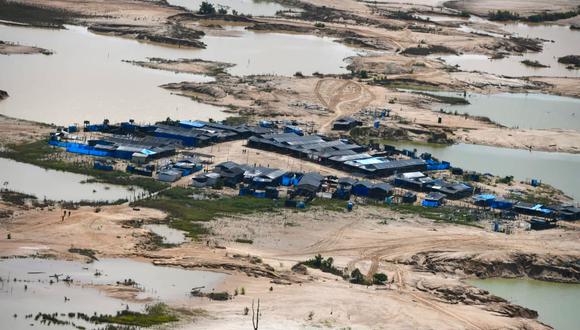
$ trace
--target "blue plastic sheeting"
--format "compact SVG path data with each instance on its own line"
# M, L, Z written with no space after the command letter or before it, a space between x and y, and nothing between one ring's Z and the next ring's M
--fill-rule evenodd
M496 196L491 194L482 194L477 196L476 195L475 199L484 200L495 200Z
M66 149L67 152L79 154L80 154L103 157L109 157L111 156L111 152L106 151L96 150L92 147L84 145L69 145Z
M437 162L431 159L427 159L429 160L426 160L427 166L427 170L445 170L449 169L451 165L450 163L445 161L441 162Z
M265 191L254 191L252 195L257 198L265 198L266 196L266 195Z
M423 200L421 205L425 207L439 207L440 205L440 203L435 201Z
M514 206L513 202L504 200L495 200L491 203L491 207L495 209L510 209Z
M100 124L96 125L87 125L84 130L87 132L96 132L104 130L107 126Z
M351 191L353 195L360 196L368 196L369 194L369 189L367 186L361 185L354 185Z
M206 123L198 121L181 120L179 123L180 126L186 128L202 128L207 125L206 124Z

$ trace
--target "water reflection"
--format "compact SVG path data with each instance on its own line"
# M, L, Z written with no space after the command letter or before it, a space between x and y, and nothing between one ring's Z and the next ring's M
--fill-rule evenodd
M232 10L236 10L239 14L248 14L256 16L275 16L276 12L290 9L290 8L274 2L265 0L211 0L206 2L208 2L213 4L219 8L222 7L227 9L231 13ZM169 4L183 7L195 12L199 10L201 3L205 0L168 0Z
M574 284L554 283L525 279L488 279L484 280L470 280L469 283L482 289L484 289L511 302L537 311L539 315L539 320L548 324L559 330L573 330L577 329L580 322L580 315L578 312L578 302L580 299L580 284Z
M28 164L18 162L8 159L0 158L0 182L7 183L3 188L27 194L33 195L40 199L45 199L56 201L71 201L75 202L84 201L115 201L121 199L131 200L140 195L144 191L138 188L130 189L125 187L99 183L82 183L89 178L89 176L66 172L44 169L40 167Z
M402 142L393 142L390 144L407 149L417 149L419 153L427 152L442 160L450 161L452 165L465 169L502 176L512 175L519 180L523 180L535 178L552 185L574 198L576 201L580 201L580 186L575 179L578 175L578 170L580 166L580 154L572 154L521 150L469 144L458 144L449 146L417 144Z

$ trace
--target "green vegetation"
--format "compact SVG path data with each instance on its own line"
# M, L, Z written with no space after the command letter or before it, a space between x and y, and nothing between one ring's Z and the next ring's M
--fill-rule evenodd
M441 45L429 45L427 46L423 46L411 47L407 48L401 52L401 54L408 55L416 55L425 56L436 53L443 54L458 54L454 49Z
M169 223L170 227L188 232L188 237L195 238L199 235L206 233L206 228L200 223L222 216L237 214L248 214L256 212L265 212L272 211L278 207L278 203L270 199L262 199L246 196L226 197L217 199L205 200L193 200L191 196L195 191L189 188L175 187L164 191L152 198L137 201L132 205L158 209L168 213L171 219Z
M223 119L223 124L227 125L236 126L246 124L250 122L251 118L248 116L240 115L242 116L233 116L227 117L224 121Z
M382 273L375 273L373 276L373 284L378 285L384 285L386 281L387 283L388 278L386 274Z
M226 301L230 299L230 296L228 292L212 292L208 294L207 293L207 297L212 300L221 301Z
M370 285L371 283L369 282L358 268L356 268L351 272L349 282L354 284L365 285Z
M499 183L511 185L514 179L514 177L512 176L506 176L502 178L498 178L496 181L496 183Z
M34 200L38 200L35 196L17 192L8 190L0 190L0 200L4 201L4 202L12 204L21 206L26 204L27 201Z
M33 26L49 28L64 28L64 24L71 23L73 22L73 16L80 17L83 15L74 14L71 12L43 6L35 6L8 1L0 1L0 19L10 21L19 22L32 25Z
M564 64L572 65L576 68L580 68L580 55L568 55L566 56L560 57L558 58L558 62Z
M386 16L393 19L408 20L418 20L418 18L416 17L411 13L404 11L395 11L393 12L392 12L387 15Z
M235 242L245 244L253 244L253 240L251 239L237 238L239 239L235 239Z
M203 1L200 6L198 13L202 15L215 15L217 12L215 6L209 2Z
M301 263L302 264L310 268L319 269L323 272L330 273L339 276L343 277L343 271L337 268L333 264L333 258L329 256L326 260L319 254L313 258Z
M401 204L393 204L389 205L385 204L378 204L382 206L390 208L397 212L405 214L413 214L442 223L449 223L480 227L477 223L478 219L477 216L472 209L455 206L443 206L435 208L424 207L419 205Z
M168 187L165 183L146 177L133 176L128 173L117 171L103 171L94 169L90 164L77 164L70 162L63 161L58 157L61 152L58 148L48 145L46 140L40 140L31 143L8 146L11 151L4 151L0 152L0 157L8 158L20 162L32 164L44 168L87 175L94 177L94 179L87 180L88 183L93 182L98 182L118 185L135 186L142 188L150 192L155 192Z
M539 68L547 68L550 66L546 65L545 65L536 60L532 61L533 60L522 60L521 63L527 66Z
M498 10L496 11L490 11L488 15L488 19L492 21L505 21L518 20L520 17L518 13L512 12L508 10Z
M580 9L563 12L544 12L539 14L531 15L527 17L521 17L518 13L507 10L490 11L488 15L488 19L494 21L510 21L521 20L533 23L539 23L549 21L555 21L569 18L577 16L580 12Z
M158 303L158 304L146 306L145 313L136 312L127 310L119 311L116 316L108 315L102 315L90 318L93 323L110 323L142 327L148 327L178 321L178 317L173 314L168 307L168 306L162 303Z
M310 202L309 206L312 207L319 207L325 210L329 211L340 212L346 210L346 201L334 199L318 198L316 198Z
M564 12L557 12L553 13L545 12L538 14L528 16L526 20L530 22L535 23L550 21L555 21L563 19L565 19L577 16L580 12L580 8L579 10L576 10Z

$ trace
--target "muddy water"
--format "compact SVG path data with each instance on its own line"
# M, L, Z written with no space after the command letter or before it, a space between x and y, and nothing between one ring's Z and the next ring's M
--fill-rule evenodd
M558 330L577 330L580 323L580 315L578 312L578 303L580 300L580 284L571 284L553 283L533 280L519 279L487 279L485 280L473 280L467 281L471 284L517 304L537 311L539 315L539 320L550 325Z
M164 224L149 224L142 227L149 230L155 234L160 236L165 244L180 244L185 242L189 239L185 236L186 232L174 229Z
M518 36L528 38L539 38L548 41L543 43L544 48L542 52L536 53L529 52L521 56L510 56L503 59L490 60L488 56L482 55L468 54L456 56L446 56L442 57L449 65L458 65L462 70L471 71L480 71L502 75L515 77L520 76L547 76L580 77L580 70L570 70L566 68L566 65L558 63L557 59L563 56L580 54L580 32L572 30L567 26L546 25L504 24L502 25L486 21L487 23L496 25L507 32L512 33ZM537 61L545 65L551 66L548 68L536 68L526 66L520 62L524 60Z
M149 299L165 301L182 301L186 299L199 299L189 297L190 290L194 287L205 286L207 290L224 280L226 275L212 272L194 271L165 267L157 267L147 263L124 259L106 259L87 264L76 262L39 259L10 259L0 261L0 323L4 329L21 329L30 328L29 323L36 327L45 328L33 319L25 319L25 314L48 313L82 312L92 316L94 312L110 314L125 308L128 302L111 298L94 288L94 285L114 284L118 281L133 279L142 290L137 299ZM62 281L50 284L52 274L61 274L72 277L73 283L67 284ZM142 310L144 303L129 303L130 310ZM67 315L58 318L68 320ZM71 300L65 302L64 296ZM96 276L97 271L102 275Z
M291 9L290 8L274 2L265 0L211 0L207 2L214 4L218 8L222 7L228 10L230 14L232 10L236 10L240 14L249 14L255 16L275 16L278 11ZM183 7L195 12L198 11L203 0L168 0L169 4Z
M512 175L519 180L539 179L563 191L577 201L580 201L580 186L576 180L580 166L580 154L555 153L523 150L466 144L458 144L449 146L394 142L390 144L407 149L417 149L419 153L426 152L431 153L434 157L451 162L452 166L460 167L466 170L470 170L502 176Z
M556 128L576 130L580 131L580 99L574 98L532 93L528 94L522 93L501 93L488 95L476 94L467 94L467 100L471 103L467 105L437 105L434 110L443 109L448 112L466 113L475 116L484 116L504 126L535 129ZM463 97L463 93L432 93L435 94L458 97Z
M97 183L81 183L91 177L83 175L52 170L47 170L37 166L18 162L8 159L0 158L0 182L3 183L2 187L11 190L36 196L37 198L58 201L71 201L76 202L83 201L114 201L120 199L126 199L131 200L140 195L144 191L135 187L132 191L126 187Z
M196 51L192 56L208 60L214 60L237 64L227 71L235 75L272 74L290 76L299 71L306 75L316 72L325 74L338 73L347 73L345 58L356 55L355 50L337 42L331 38L306 35L241 31L237 31L237 36L228 37L206 36L201 40L207 44L207 49Z
M313 36L238 31L234 37L207 36L202 40L209 46L205 50L157 46L127 39L93 34L82 27L68 26L66 30L51 30L4 26L0 25L0 34L3 40L38 46L53 50L55 55L0 56L0 88L8 92L11 96L0 103L0 113L9 116L50 123L62 124L81 123L85 120L100 122L106 118L114 122L134 119L138 122L146 123L164 119L168 117L195 119L222 119L227 116L220 108L195 102L188 98L173 95L157 86L172 82L188 81L207 82L213 78L189 74L176 74L168 71L145 69L121 61L125 60L143 60L149 56L169 59L190 58L199 58L222 61L236 64L229 72L240 75L261 74L293 75L297 70L309 75L316 71L323 73L347 73L345 58L356 54L354 50L336 42L332 39Z
M8 92L10 97L0 103L0 113L14 117L59 124L81 123L85 120L100 122L106 117L114 122L134 119L139 122L151 122L169 117L192 118L221 118L226 117L219 108L194 102L190 99L174 95L158 86L165 83L186 80L204 82L212 78L187 74L177 74L165 71L144 69L121 61L123 60L144 59L148 57L163 57L174 58L186 55L186 51L177 49L150 45L131 40L98 35L89 32L83 27L68 26L66 30L51 30L0 26L0 34L3 40L39 46L53 50L55 54L51 55L5 56L0 57L0 88Z

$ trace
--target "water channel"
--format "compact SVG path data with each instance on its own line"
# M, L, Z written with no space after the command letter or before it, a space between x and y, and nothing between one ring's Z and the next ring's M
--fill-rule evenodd
M580 284L571 284L555 283L525 279L486 279L484 280L470 280L469 283L475 286L488 291L511 302L537 311L539 315L539 320L552 326L558 330L577 330L580 323L580 313L578 313L578 303L580 300Z

